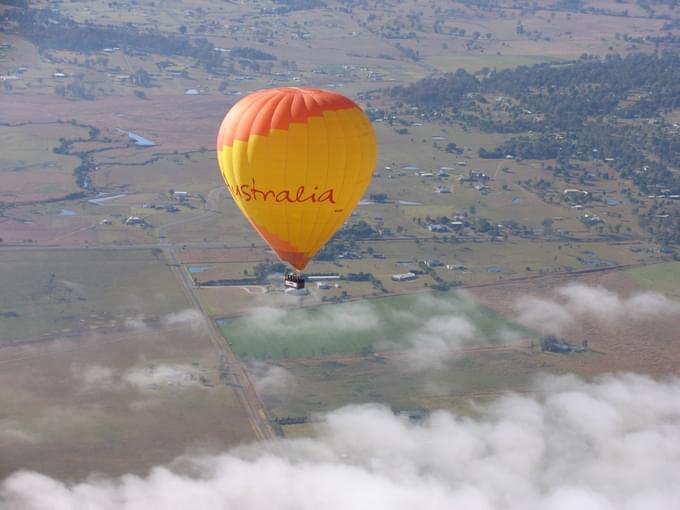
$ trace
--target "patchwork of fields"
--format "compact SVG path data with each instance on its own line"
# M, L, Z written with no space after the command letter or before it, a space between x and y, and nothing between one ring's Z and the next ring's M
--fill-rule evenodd
M390 95L389 88L463 69L479 80L497 70L596 55L658 52L654 39L662 33L678 38L677 12L666 2L625 2L614 0L587 0L583 9L498 2L391 2L324 2L324 7L285 10L282 2L111 2L28 2L30 8L51 9L52 25L61 16L100 28L135 29L191 48L182 53L116 46L79 51L30 41L25 34L4 31L0 54L0 368L0 478L20 469L36 470L64 480L77 480L95 471L108 474L139 473L188 453L222 450L262 437L258 424L289 416L304 421L344 405L377 402L405 411L444 409L474 416L478 405L509 391L524 392L543 374L573 373L590 379L611 371L637 371L657 376L677 375L680 266L673 248L656 243L641 223L641 214L655 209L663 217L663 202L640 191L633 180L614 178L612 160L581 158L578 177L552 173L561 159L480 158L480 150L496 147L519 133L493 132L483 125L431 115ZM308 297L284 296L277 275L270 283L252 280L256 266L276 259L227 194L215 161L214 138L224 114L237 100L253 90L274 86L317 86L350 95L371 114L380 149L372 184L346 226L366 225L372 235L350 240L341 237L335 260L313 261L308 271L342 276L331 289L312 287ZM539 352L540 327L520 324L522 298L552 320L565 320L559 334L574 344L589 340L589 350L562 355ZM599 299L570 301L571 322L564 318L565 286L582 282ZM677 107L645 125L669 130L680 118ZM314 430L306 423L278 427L285 436L307 436ZM601 197L584 206L565 199L566 189ZM605 321L594 312L601 303L627 311ZM480 112L508 99L489 93L479 100ZM153 145L137 146L127 132L150 139ZM392 276L416 270L413 281L395 281ZM641 291L660 292L636 307ZM449 285L467 287L465 291L434 292ZM352 281L360 273L370 273L371 280ZM508 100L506 114L519 106ZM641 309L643 318L627 321Z
M526 338L530 333L487 308L479 306L469 296L458 293L430 293L381 298L334 305L324 305L295 310L283 310L269 306L256 307L242 317L220 321L220 325L234 352L244 359L267 360L331 356L339 354L355 354L412 349L420 342L436 341L435 349L455 351L466 345L495 345L518 342L522 338Z

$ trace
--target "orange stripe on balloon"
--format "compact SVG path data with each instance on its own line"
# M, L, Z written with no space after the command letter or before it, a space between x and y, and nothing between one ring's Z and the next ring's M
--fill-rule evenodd
M251 221L251 223L278 256L282 260L289 262L294 267L299 270L303 270L310 259L310 257L301 251L295 246L272 233L263 227Z
M329 111L359 108L354 102L347 98L338 94L317 89L305 88L284 87L255 92L236 103L229 112L222 123L218 136L217 145L218 150L225 146L232 146L234 140L248 141L251 135L267 136L270 131L275 129L286 130L291 123L306 123L310 117L321 117L324 111Z

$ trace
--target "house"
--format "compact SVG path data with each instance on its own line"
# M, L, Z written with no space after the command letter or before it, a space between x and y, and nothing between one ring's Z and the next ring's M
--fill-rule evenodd
M599 224L604 222L599 216L586 213L581 219L582 222L588 226Z
M584 341L583 346L581 347L576 346L568 342L562 338L559 338L553 335L547 335L540 338L541 352L564 353L583 352L587 350L587 341Z
M431 268L440 267L444 266L443 262L437 259L431 259L433 260L428 260L424 261L425 265Z
M467 177L460 176L458 179L461 182L466 182L475 183L480 182L484 183L490 180L490 178L487 174L470 169Z
M407 272L409 273L400 274L396 274L392 275L391 279L394 281L398 282L415 280L417 278L416 274L412 272Z
M448 264L445 266L447 270L452 271L467 271L468 269L466 266L458 264Z
M124 224L126 225L130 225L137 226L141 228L144 228L150 225L143 219L139 217L135 216L131 216L126 219L125 218Z
M431 232L448 232L449 230L445 225L441 224L429 224L428 226L427 224L427 229Z
M590 192L586 191L577 189L564 189L563 192L563 196L566 198L584 196L588 196Z

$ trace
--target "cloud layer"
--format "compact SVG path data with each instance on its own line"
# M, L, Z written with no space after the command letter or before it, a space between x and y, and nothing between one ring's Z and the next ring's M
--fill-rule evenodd
M531 296L522 296L515 302L515 309L518 315L517 321L526 326L544 333L562 334L581 319L588 319L600 322L631 321L673 316L680 316L680 304L659 293L653 292L638 293L625 298L603 287L574 283L559 288L554 292L554 297L545 299Z
M118 371L111 368L96 364L79 365L75 364L71 366L70 374L79 385L80 391L84 393L90 393L102 391L118 391L133 388L142 391L149 391L168 386L179 387L197 386L200 382L200 377L205 370L193 365L177 363L173 364L153 363L148 363L144 366L137 366Z
M95 477L70 486L37 473L17 472L0 484L0 507L8 510L147 509L169 510L195 508L255 510L440 509L464 508L468 510L631 510L680 508L680 484L676 483L680 460L680 379L656 381L643 376L624 374L587 383L572 376L548 377L538 380L531 396L509 394L478 410L477 418L463 418L444 411L435 412L424 424L414 425L378 405L349 406L326 415L315 439L283 440L267 445L253 445L215 456L179 459L171 466L154 468L146 477L128 475L114 479Z
M273 344L278 338L287 339L303 334L308 341L324 340L329 336L355 337L368 338L371 348L377 351L405 351L407 368L418 370L437 368L447 357L465 347L518 341L517 330L509 329L509 324L489 319L489 311L480 306L472 297L464 292L455 292L442 297L429 294L413 296L406 306L398 304L393 307L384 306L378 301L365 300L359 303L346 303L330 306L322 306L304 313L300 311L266 306L253 308L242 320L241 327L244 334L265 338ZM477 328L478 323L483 324L485 328Z

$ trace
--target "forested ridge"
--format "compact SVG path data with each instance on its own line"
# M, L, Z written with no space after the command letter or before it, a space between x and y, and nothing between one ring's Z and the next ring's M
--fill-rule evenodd
M680 194L680 129L677 124L665 121L665 116L680 107L680 56L673 53L658 54L610 55L604 58L583 55L579 60L565 63L540 64L499 71L489 70L473 75L463 70L421 80L411 85L390 88L388 94L400 102L417 106L426 117L441 119L444 123L457 122L486 131L513 134L508 140L496 147L480 149L479 155L484 158L503 158L509 156L525 159L558 160L554 168L568 169L571 160L605 159L621 176L632 180L643 194ZM680 215L674 212L662 221L648 222L661 242L680 242Z

